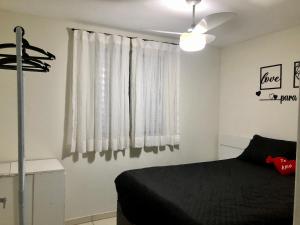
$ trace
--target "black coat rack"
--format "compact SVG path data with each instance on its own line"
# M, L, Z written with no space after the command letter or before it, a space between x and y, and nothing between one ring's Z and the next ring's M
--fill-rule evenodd
M18 96L17 94L18 102L17 100L18 106L18 157L19 199L19 225L25 225L25 216L24 212L25 206L25 170L24 165L25 161L24 140L24 78L23 71L40 72L49 72L50 65L40 60L54 60L56 56L39 48L34 46L31 46L28 41L24 38L25 32L24 28L18 26L13 29L16 34L16 44L12 43L0 44L0 49L9 49L14 48L16 51L16 55L4 53L0 55L0 69L11 70L17 70L17 88ZM30 55L29 52L30 51L35 54L37 53L40 55Z

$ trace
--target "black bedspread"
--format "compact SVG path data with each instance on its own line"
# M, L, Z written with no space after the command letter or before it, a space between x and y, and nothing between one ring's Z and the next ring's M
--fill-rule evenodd
M236 159L183 165L176 166L158 167L127 171L118 176L115 181L118 194L118 200L124 214L131 223L138 225L292 225L293 214L294 176L281 176L271 167L265 167L253 164Z

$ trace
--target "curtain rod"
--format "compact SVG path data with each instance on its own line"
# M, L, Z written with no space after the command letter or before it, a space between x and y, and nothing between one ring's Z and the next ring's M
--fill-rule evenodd
M139 37L128 36L116 34L113 34L104 32L100 32L98 33L102 33L106 35L115 35L123 37L126 37L130 39L135 39ZM159 41L148 39L141 39L144 41L151 41L164 43L166 44L177 45L179 44L168 42ZM75 30L80 30L85 31L89 33L97 33L97 32L84 29L74 28L68 28L74 31Z

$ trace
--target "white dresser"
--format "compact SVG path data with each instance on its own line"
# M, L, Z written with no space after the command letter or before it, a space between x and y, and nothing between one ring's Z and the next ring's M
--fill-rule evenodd
M26 193L25 197L26 201L25 207L26 221L26 225L64 225L65 195L65 176L64 169L60 162L56 159L46 159L44 160L38 160L26 161L25 167L26 169ZM18 225L18 167L17 162L11 162L7 163L0 163L0 225Z

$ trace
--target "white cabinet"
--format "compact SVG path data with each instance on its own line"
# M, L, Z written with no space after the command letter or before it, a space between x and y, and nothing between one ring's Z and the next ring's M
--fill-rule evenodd
M35 189L33 194L34 198L33 211L33 225L63 225L65 216L64 212L65 206L65 197L64 193L65 189L64 184L65 180L64 179L64 173L58 172L54 172L50 173L46 173L36 174L34 177L34 185Z
M6 199L6 201L0 205L0 224L2 225L2 221L4 225L17 225L18 223L18 189L17 185L18 181L18 177L16 176L7 176L5 177L1 177L0 180L0 198L2 198ZM32 202L33 180L33 175L27 175L26 178L26 184L25 203L26 201L25 210L25 220L26 224L32 224Z
M51 159L49 160L41 160L27 161L25 165L26 169L26 173L25 212L26 225L64 225L64 208L65 190L64 169L57 159ZM0 225L18 225L18 182L17 165L16 161L11 163L0 163ZM7 200L1 204L1 199L5 199Z

